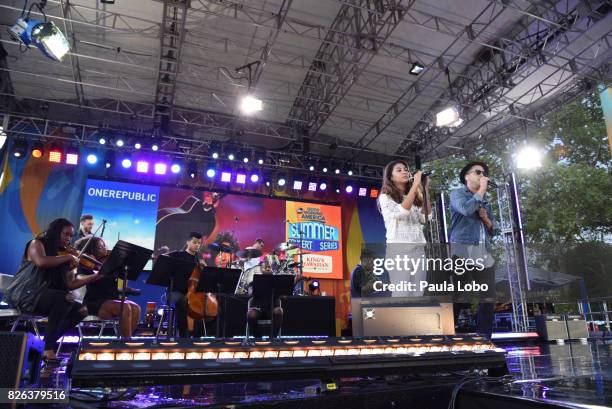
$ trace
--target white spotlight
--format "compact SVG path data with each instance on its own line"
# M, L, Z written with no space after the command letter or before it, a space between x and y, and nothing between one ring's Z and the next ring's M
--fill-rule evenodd
M241 110L246 114L250 114L256 112L263 111L263 104L262 100L256 98L250 95L247 95L242 98L241 105Z
M459 125L464 121L460 117L458 109L455 107L450 107L441 111L436 114L436 126L441 127L443 126L448 127L454 127Z
M532 146L525 146L518 152L515 159L516 167L519 169L533 169L538 168L542 166L541 160L542 158L542 154L540 150Z

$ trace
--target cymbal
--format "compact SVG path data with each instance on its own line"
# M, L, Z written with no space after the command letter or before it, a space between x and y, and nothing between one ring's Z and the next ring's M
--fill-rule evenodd
M242 250L241 250L236 253L237 257L245 259L249 259L254 258L261 257L262 253L260 250L251 248L246 248Z
M233 249L229 246L216 243L211 243L208 245L208 249L212 251L218 252L233 253Z
M275 248L280 251L285 251L294 250L299 248L300 247L296 245L288 242L285 242L278 244Z

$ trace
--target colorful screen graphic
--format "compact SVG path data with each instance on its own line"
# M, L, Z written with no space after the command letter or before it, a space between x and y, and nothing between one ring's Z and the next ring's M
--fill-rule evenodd
M126 183L89 179L84 197L83 212L93 215L98 225L103 218L108 221L104 236L111 248L120 239L151 249L158 249L166 245L171 251L183 249L191 231L203 234L205 245L213 242L219 233L231 235L241 249L251 246L257 238L265 241L264 253L271 253L279 244L288 242L303 248L292 250L286 254L298 261L301 253L304 275L341 280L343 272L341 210L339 206L306 203L234 194Z

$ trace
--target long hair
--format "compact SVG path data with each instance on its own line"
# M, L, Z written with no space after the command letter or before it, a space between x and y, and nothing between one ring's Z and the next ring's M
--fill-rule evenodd
M104 239L97 236L93 237L91 235L87 235L78 240L74 244L75 248L80 251L83 251L83 254L94 255L95 249L100 241L103 241ZM91 239L89 242L90 237ZM87 245L86 244L89 241Z
M61 246L61 233L64 228L69 226L74 228L74 225L68 220L63 218L59 218L52 221L44 232L35 237L42 242L47 256L56 256ZM29 241L24 252L24 256L26 256L27 249L30 243Z
M392 181L392 175L394 167L398 164L401 164L409 168L408 164L402 160L394 160L386 165L383 172L383 178L381 190L381 193L386 194L394 200L397 204L402 203L403 195L408 193L412 186L413 181L411 179L406 186L406 190L402 192ZM422 207L424 203L422 188L420 186L415 197L414 204L418 207Z

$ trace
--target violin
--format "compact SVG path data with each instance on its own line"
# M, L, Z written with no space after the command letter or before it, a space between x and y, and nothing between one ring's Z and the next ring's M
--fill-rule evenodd
M87 254L81 254L81 252L75 248L71 246L67 246L67 247L57 253L61 256L71 254L79 259L79 265L86 269L93 270L98 269L102 266L103 260L99 260L92 256ZM108 251L107 254L104 258L108 257Z

